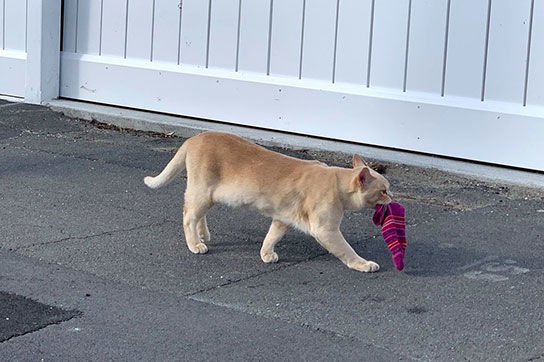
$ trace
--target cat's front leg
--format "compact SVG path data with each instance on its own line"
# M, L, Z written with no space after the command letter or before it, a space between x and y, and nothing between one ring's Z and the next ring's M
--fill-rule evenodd
M374 272L379 270L379 265L372 261L368 261L358 255L357 254L344 238L339 229L333 230L320 229L312 233L316 240L326 249L332 254L339 258L345 265L352 269L363 272Z

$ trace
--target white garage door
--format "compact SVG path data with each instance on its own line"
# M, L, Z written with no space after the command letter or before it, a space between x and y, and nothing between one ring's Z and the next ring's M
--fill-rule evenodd
M544 170L544 3L538 0L139 0L64 0L63 49L61 56L61 96L71 98L229 122L382 146L540 170Z
M26 36L26 21L27 5L25 0L0 0L0 95L5 95L13 97L24 97L25 91Z

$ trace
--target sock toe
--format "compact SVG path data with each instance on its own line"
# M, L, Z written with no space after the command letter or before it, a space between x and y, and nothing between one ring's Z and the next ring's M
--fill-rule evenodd
M404 253L403 251L399 251L395 253L392 255L393 262L397 270L403 270L404 266Z

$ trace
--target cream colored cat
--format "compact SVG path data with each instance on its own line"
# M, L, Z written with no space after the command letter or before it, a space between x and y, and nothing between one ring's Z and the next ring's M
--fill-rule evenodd
M264 215L272 218L272 224L263 242L260 254L265 263L277 262L278 256L274 251L274 246L292 226L312 235L325 248L350 268L365 272L373 272L379 270L379 265L358 256L344 238L339 228L345 210L355 210L391 202L388 180L369 167L359 155L353 155L353 169L332 167L318 161L300 160L271 151L231 134L216 132L205 132L188 139L179 149L176 154L157 177L145 177L144 182L148 187L157 188L165 185L187 168L187 184L183 217L183 225L188 248L194 253L207 253L210 236L206 220L206 213L216 202L234 206L251 206L257 209Z

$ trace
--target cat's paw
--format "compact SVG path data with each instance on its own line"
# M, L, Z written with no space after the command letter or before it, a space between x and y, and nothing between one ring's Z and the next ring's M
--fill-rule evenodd
M277 262L279 258L277 253L273 252L268 252L270 253L263 253L261 254L261 258L264 263L275 263Z
M199 243L193 246L189 246L189 250L194 253L197 254L203 254L207 252L208 251L208 247L203 243Z
M374 272L378 271L380 267L379 266L378 264L372 261L366 261L358 260L354 262L349 264L348 267L355 270L363 272Z

